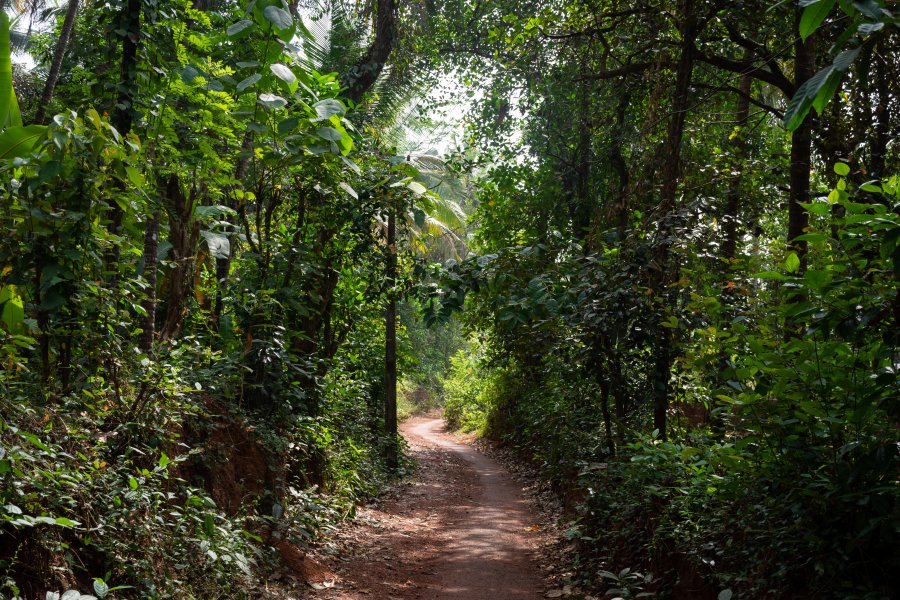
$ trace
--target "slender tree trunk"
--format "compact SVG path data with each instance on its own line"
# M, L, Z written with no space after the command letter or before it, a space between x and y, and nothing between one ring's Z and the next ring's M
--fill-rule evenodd
M746 160L747 137L746 127L749 119L750 105L749 101L752 81L750 74L743 74L740 79L735 116L736 129L731 140L731 156L730 165L732 173L729 179L725 207L723 214L724 234L721 251L723 282L721 297L723 304L727 307L722 322L729 323L733 317L732 305L734 301L735 286L731 279L737 254L737 246L741 207L741 183ZM717 415L718 411L708 410L705 415L707 422L711 423L713 430L720 434L725 434L725 421ZM721 384L723 375L729 366L729 358L727 353L723 351L719 353L719 367L717 375ZM745 56L748 61L753 57L749 51Z
M226 287L231 269L232 258L235 252L236 236L232 235L231 240L229 258L215 258L217 287L216 298L213 314L213 321L217 327L221 327L221 317L224 306L224 291ZM251 131L247 131L244 135L241 148L243 156L238 159L235 169L235 179L242 184L249 167L249 160L248 156L253 146L253 135ZM235 234L235 217L228 216L226 220L231 223L230 232ZM238 207L236 202L232 200L229 204L231 208L237 211ZM286 276L286 280L290 278Z
M885 160L890 139L890 105L894 97L890 90L888 69L891 65L884 57L889 54L887 49L882 47L884 43L879 43L875 63L876 69L875 82L877 97L877 103L874 115L874 133L872 144L870 172L870 176L881 179L889 176L885 171Z
M116 105L111 122L122 136L128 135L131 131L134 119L133 100L136 95L136 88L138 57L137 53L141 35L141 0L127 0L121 14L121 28L124 32L122 39L122 55L120 65L120 80ZM119 245L115 244L108 252L106 257L107 269L110 273L110 281L115 282L118 278L120 252ZM123 218L122 209L114 202L111 208L109 232L117 236L121 229ZM124 184L120 187L124 192Z
M752 78L748 73L740 78L739 88L741 93L738 97L735 118L737 130L731 142L732 149L731 166L732 171L726 196L726 204L723 216L724 232L724 238L722 246L722 258L725 265L726 278L737 255L737 243L741 202L741 184L747 145L747 137L746 127L748 123L750 108L749 96L751 88ZM732 288L725 284L725 295L730 295Z
M682 0L680 5L682 20L680 26L682 40L679 59L677 64L672 106L672 115L669 125L665 149L667 156L662 168L662 184L660 210L660 240L656 263L659 271L656 281L657 293L665 298L665 306L673 308L676 300L674 292L669 289L669 284L677 279L678 265L673 263L672 250L673 223L677 209L677 195L681 174L681 149L686 117L690 101L690 86L694 63L695 41L697 36L696 11L695 0ZM654 351L653 366L651 377L653 388L653 420L660 439L667 439L667 414L669 403L671 370L674 358L673 347L675 342L673 329L659 325L660 338Z
M168 277L169 291L166 302L166 318L159 337L164 340L174 339L180 333L186 314L185 302L191 292L196 248L200 235L200 223L192 218L194 198L186 196L182 190L179 178L175 175L171 175L166 183L166 196L169 207L169 240L172 245L171 251L174 265Z
M578 143L575 155L576 164L575 169L575 184L572 213L573 225L573 233L577 239L590 241L592 211L591 207L590 186L591 164L593 159L593 139L590 114L591 110L589 82L585 81L581 83L578 128ZM582 73L586 76L586 69L582 68ZM589 244L585 244L586 251Z
M72 35L80 0L69 0L68 6L60 35L56 46L48 75L34 120L36 124L44 124L46 110L52 98L59 76L62 63Z
M142 330L138 343L140 349L146 352L150 352L155 334L155 318L157 294L157 266L158 236L160 215L159 211L155 211L146 224L144 244L144 275L147 282L147 295L141 304L147 314L143 317Z
M598 383L600 387L601 395L600 401L601 403L601 411L603 419L606 438L607 448L610 458L615 456L615 441L613 436L612 423L612 418L610 408L610 380L608 374L604 372L605 370L601 369L598 379ZM605 360L600 357L600 361Z
M610 146L610 163L618 178L616 212L615 216L619 240L624 240L629 218L628 207L628 187L630 183L629 171L622 150L622 141L625 135L626 114L628 105L630 101L630 93L627 89L620 99L616 115L616 124Z
M397 374L396 337L397 301L394 289L396 285L397 271L396 236L396 219L394 207L389 209L387 239L387 259L386 272L389 291L386 311L385 368L385 432L387 439L387 465L389 469L396 470L399 463L397 442Z
M799 274L805 272L807 260L807 241L795 239L804 234L809 224L809 215L800 203L809 203L810 193L811 150L811 135L813 128L813 118L811 114L793 133L791 141L789 179L790 183L788 213L788 227L787 238L790 249L795 252L800 260ZM805 43L798 40L795 47L795 83L797 88L815 74L815 35L808 37Z

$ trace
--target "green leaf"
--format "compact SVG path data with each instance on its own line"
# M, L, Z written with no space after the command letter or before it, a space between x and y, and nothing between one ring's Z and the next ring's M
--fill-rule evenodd
M5 285L0 291L0 319L10 333L15 334L20 334L25 333L25 326L24 322L25 316L23 300L13 285Z
M204 514L204 528L207 534L211 536L214 534L216 529L214 517L211 513Z
M55 524L65 527L76 527L80 525L80 523L64 517L55 518Z
M849 68L854 63L862 48L858 47L843 51L837 55L833 61L832 66L837 70L841 72L846 72Z
M844 177L850 174L850 168L847 164L842 162L839 162L834 165L834 172L838 175Z
M287 105L287 101L283 97L269 93L264 93L259 96L259 103L269 109L277 109L285 107Z
M5 11L0 11L0 49L0 126L22 126L21 117L12 81L12 70L10 44L10 20Z
M101 579L98 578L93 580L93 589L95 593L101 599L105 597L109 592L109 588L107 584Z
M225 30L225 35L232 39L237 38L239 34L245 32L249 34L248 28L254 24L250 19L241 19L241 20L228 26L228 29Z
M812 108L820 115L827 104L834 96L840 87L841 81L841 76L839 72L835 71L831 71L823 83L817 91L815 96L812 100Z
M733 596L733 593L731 589L726 589L721 591L718 595L718 596L717 600L731 600Z
M222 234L207 230L201 230L201 235L205 240L211 256L217 259L229 259L231 254L229 238Z
M798 271L800 267L801 262L798 256L795 252L790 252L787 256L784 262L784 266L785 270L789 273L794 273Z
M280 63L275 63L269 66L274 75L285 83L292 94L297 89L298 85L297 78L291 69L285 65Z
M246 30L253 25L253 21L248 19L244 19L233 24L226 29L226 34L228 37L233 39L243 32L247 31L248 34L250 32Z
M345 182L341 182L337 185L349 195L354 198L358 200L358 194L350 185Z
M819 0L806 6L802 14L799 27L799 32L802 39L805 42L807 38L816 31L831 11L837 0Z
M879 20L883 19L887 16L879 4L879 3L874 0L863 0L859 1L853 2L853 6L867 17L875 20Z
M296 128L299 123L299 117L289 117L279 122L277 128L278 134L284 136L291 132Z
M139 485L138 481L132 476L133 477L129 477L129 479L128 484L131 490L137 490Z
M422 195L427 192L427 188L420 183L415 181L412 181L407 184L407 188L411 190L414 194L418 195Z
M789 103L784 119L785 126L788 130L793 131L802 124L821 88L827 84L828 79L834 71L833 65L829 65L818 72L800 86L794 96Z
M145 181L144 175L138 168L130 166L125 167L126 174L128 179L134 186L139 188L143 186Z
M829 283L831 276L827 271L815 270L809 270L804 275L804 281L809 288L816 289L820 289Z
M33 434L25 432L19 431L19 435L41 450L48 453L48 454L52 454L52 449L42 442L38 437Z
M215 219L227 216L233 216L238 215L236 211L230 207L223 205L200 205L195 207L194 214L198 219L205 220Z
M165 453L161 453L160 460L159 458L158 464L159 468L163 468L163 469L171 462L169 458Z
M237 84L236 89L237 92L240 93L259 82L263 75L256 73L247 77Z
M333 115L342 116L346 113L346 108L340 101L333 99L325 99L314 104L313 106L318 116L310 121L314 122L318 122L330 119Z
M295 29L293 18L288 12L281 8L276 6L268 6L263 9L263 15L272 25L275 29L278 37L285 41L289 41L294 37Z
M332 127L322 127L315 130L315 134L323 139L336 142L340 141L342 137L342 133L336 129Z
M0 136L0 159L6 159L29 156L45 135L48 127L41 125L30 125L25 127L8 127Z

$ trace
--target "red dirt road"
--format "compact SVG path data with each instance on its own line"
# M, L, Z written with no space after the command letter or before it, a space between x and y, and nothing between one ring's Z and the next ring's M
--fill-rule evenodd
M413 479L397 486L380 505L361 510L357 523L338 534L334 548L336 555L328 562L339 578L333 588L318 591L316 597L349 600L410 600L414 599L479 600L533 600L541 597L543 586L536 552L541 542L540 528L523 497L521 486L512 480L498 463L446 433L443 422L438 418L416 417L403 424L401 430L418 465Z

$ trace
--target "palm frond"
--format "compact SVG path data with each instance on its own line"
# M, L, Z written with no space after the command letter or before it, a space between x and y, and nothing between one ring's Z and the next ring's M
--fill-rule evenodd
M302 63L305 67L323 72L343 72L363 55L365 51L366 33L364 25L349 6L343 0L313 0L300 7L300 16L312 36L304 40Z

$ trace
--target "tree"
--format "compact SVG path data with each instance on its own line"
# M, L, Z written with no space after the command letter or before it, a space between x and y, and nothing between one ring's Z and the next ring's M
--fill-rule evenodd
M64 19L56 45L50 67L35 117L34 122L38 124L43 124L45 119L45 113L52 99L66 51L69 45L79 7L80 0L69 0L67 6Z

